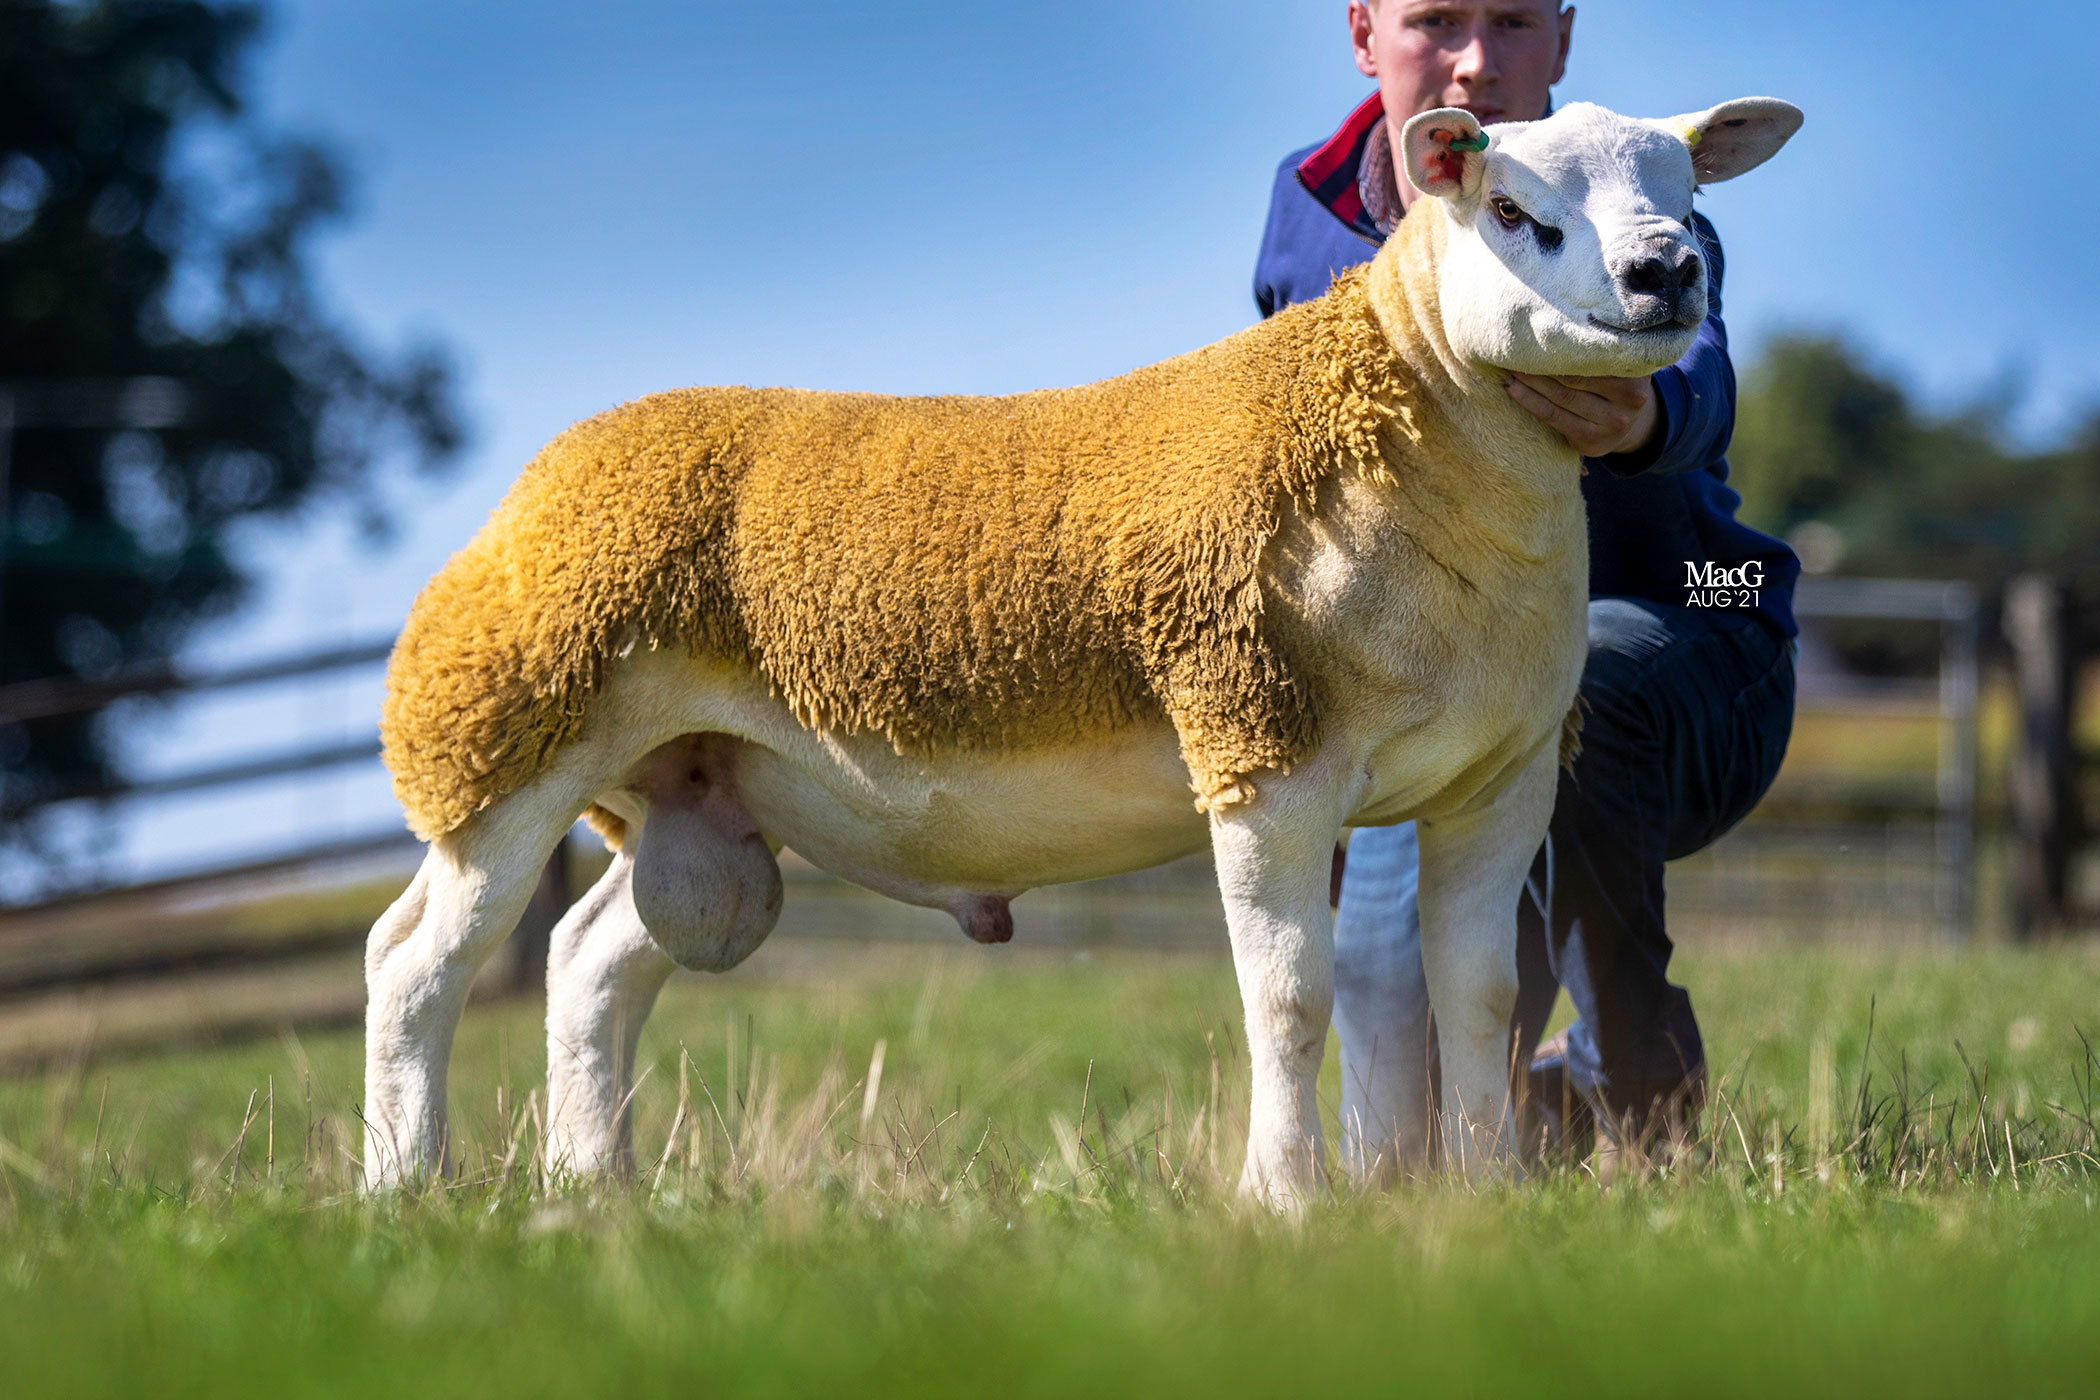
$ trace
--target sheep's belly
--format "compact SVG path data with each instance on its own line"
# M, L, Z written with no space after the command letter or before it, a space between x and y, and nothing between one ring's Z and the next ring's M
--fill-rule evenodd
M1207 847L1208 826L1195 808L1174 732L1165 724L1129 728L1073 748L956 754L928 759L899 757L881 741L837 741L791 756L752 744L738 761L738 783L751 812L765 833L831 873L916 902L946 904L951 891L1017 891L1150 867Z
M747 745L737 761L737 781L755 821L768 835L835 875L914 902L950 908L964 892L1006 893L1143 869L1208 848L1208 823L1197 810L1172 729L1162 724L1120 731L1089 744L1066 749L902 759L881 742L825 745L822 758ZM1355 822L1391 822L1464 802L1486 774L1505 775L1531 748L1535 737L1516 728L1490 736L1453 732L1475 726L1444 725L1377 747Z
M803 726L750 674L656 654L637 657L614 686L611 732L645 722L658 731L715 736L704 749L723 770L707 777L730 782L760 832L840 877L906 901L968 914L976 895L1000 895L1147 868L1208 848L1208 823L1197 809L1175 733L1166 722L1132 725L1061 747L902 756L880 735L820 735ZM1463 780L1500 755L1527 753L1539 727L1533 708L1502 696L1500 705L1451 703L1429 724L1392 734L1330 732L1328 740L1362 756L1364 784L1351 824L1436 814L1472 786ZM630 821L643 817L632 771L597 799Z

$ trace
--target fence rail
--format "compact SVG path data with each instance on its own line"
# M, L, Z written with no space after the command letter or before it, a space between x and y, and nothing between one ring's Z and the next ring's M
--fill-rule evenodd
M1980 680L1980 606L1975 587L1963 581L1808 577L1797 583L1793 611L1800 618L1899 621L1937 624L1940 636L1940 671L1933 692L1939 727L1936 778L1934 905L1943 936L1955 942L1969 937L1974 923L1974 869ZM1876 696L1891 694L1886 687L1858 688L1847 697L1818 697L1812 705L1873 714ZM1907 693L1920 699L1927 693L1924 688L1908 682Z
M167 662L134 667L104 678L53 678L0 687L0 724L17 724L100 712L122 699L146 695L200 694L303 678L373 665L391 654L391 638L256 662L188 676ZM96 777L18 793L11 783L0 789L0 820L15 822L43 809L71 802L153 798L213 789L368 761L379 756L380 744L377 737L261 756L155 778ZM302 853L308 857L325 854L341 843L329 843Z
M323 926L294 937L258 938L256 934L196 920L163 936L135 939L51 939L48 929L91 918L94 908L125 900L137 906L214 886L239 886L322 865L415 851L419 844L407 831L395 830L321 842L261 856L250 855L150 881L117 882L0 909L0 999L58 987L261 964L337 952L360 945L365 928ZM97 712L129 697L189 695L279 683L373 666L391 655L390 637L191 674L165 663L135 668L105 678L41 680L0 688L0 723L20 723ZM217 789L374 760L381 750L376 737L252 757L155 778L89 780L0 802L0 814L13 821L65 803L155 798ZM536 987L544 975L548 935L571 899L566 843L551 855L530 906L511 938L500 985L515 991Z
M201 675L186 675L165 662L130 668L101 679L62 678L28 681L0 687L0 724L19 723L98 711L121 699L136 695L207 692L290 679L373 664L389 657L393 644L392 638L251 663Z
M1931 876L1903 888L1905 907L1928 913L1948 937L1964 937L1971 923L1975 838L1979 643L1977 595L1965 584L1932 581L1803 579L1794 606L1803 619L1871 619L1936 625L1940 630L1940 672L1933 681L1847 681L1841 692L1804 696L1801 708L1929 719L1939 725L1937 770L1930 779L1856 788L1848 801L1889 810L1872 860L1931 863ZM226 970L324 954L341 958L358 945L364 929L332 926L262 936L227 923L164 921L120 912L193 901L209 888L295 881L323 863L407 858L417 845L407 832L395 830L257 855L144 882L118 883L30 905L0 906L0 1000L204 969ZM47 680L0 687L0 725L95 713L130 697L192 695L287 682L378 665L390 654L391 639L376 639L298 655L278 656L202 673L157 664L94 680ZM0 804L0 812L13 819L63 802L149 800L372 760L379 746L370 738L252 756L162 777L89 783ZM1807 809L1731 838L1738 850L1701 876L1725 902L1811 909L1819 896L1796 856L1782 851L1791 834L1803 850L1820 842L1844 852L1827 821ZM547 934L570 901L566 852L558 849L512 942L505 982L516 989L536 985L543 972ZM77 915L103 930L92 939L65 939L52 933ZM1811 781L1795 794L1812 806L1827 795Z

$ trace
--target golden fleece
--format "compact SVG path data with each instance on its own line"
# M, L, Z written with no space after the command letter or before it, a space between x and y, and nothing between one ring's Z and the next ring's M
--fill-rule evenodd
M1162 712L1176 726L1199 806L1245 800L1260 769L1287 770L1316 740L1320 701L1266 608L1259 563L1282 520L1336 473L1404 476L1427 445L1412 426L1410 374L1387 339L1360 268L1338 277L1329 293L1211 346L1098 384L1000 397L906 397L777 389L701 388L648 396L575 425L541 451L485 526L420 595L392 657L381 732L396 792L417 835L434 840L532 779L579 730L610 661L637 648L681 648L752 666L812 729L880 733L900 752L1056 744ZM1414 241L1441 237L1440 220L1403 224ZM592 819L618 844L618 818L593 808Z

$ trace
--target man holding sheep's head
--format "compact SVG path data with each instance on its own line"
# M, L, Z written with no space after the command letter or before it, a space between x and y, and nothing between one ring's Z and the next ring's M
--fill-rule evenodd
M1547 846L1540 853L1521 915L1513 1063L1528 1066L1529 1125L1576 1146L1593 1111L1614 1131L1678 1131L1703 1094L1705 1054L1688 996L1665 976L1672 947L1663 922L1663 862L1705 846L1749 811L1775 776L1792 724L1791 590L1799 565L1785 545L1737 522L1724 453L1733 429L1734 381L1721 314L1722 252L1710 223L1693 215L1710 267L1710 315L1693 348L1678 364L1646 379L1560 379L1511 373L1506 392L1583 453L1591 542L1590 654L1581 687L1587 713L1581 754L1562 780ZM1280 164L1254 283L1263 315L1324 292L1335 271L1367 260L1418 195L1392 156L1407 119L1435 107L1464 107L1485 124L1542 118L1566 69L1576 14L1553 0L1351 0L1347 18L1357 67L1379 85L1328 140L1290 155ZM1360 831L1351 844L1336 926L1336 1026L1342 1043L1345 1134L1360 1137L1369 1161L1396 1136L1402 1156L1427 1139L1433 1058L1416 907L1416 849L1412 825ZM1745 607L1715 608L1713 593L1687 587L1717 568L1754 583ZM1566 987L1579 1015L1571 1029L1534 1054L1558 989Z

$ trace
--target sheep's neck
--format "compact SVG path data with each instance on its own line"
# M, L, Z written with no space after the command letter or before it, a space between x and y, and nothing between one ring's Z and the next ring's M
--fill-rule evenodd
M1434 537L1462 518L1514 560L1534 561L1557 554L1566 545L1567 515L1579 499L1580 458L1563 439L1518 407L1503 389L1501 372L1457 355L1443 330L1439 272L1448 234L1440 209L1419 206L1400 226L1368 270L1367 297L1410 392L1412 422L1390 439L1397 490L1391 505L1418 538Z
M1553 478L1564 474L1577 460L1564 441L1514 404L1502 387L1505 372L1457 354L1443 330L1440 271L1449 234L1448 218L1432 203L1402 222L1368 269L1368 299L1396 356L1407 368L1418 392L1461 438L1495 443L1492 465L1546 470ZM1520 445L1545 451L1512 452L1508 449Z

